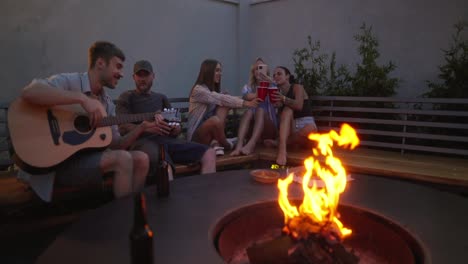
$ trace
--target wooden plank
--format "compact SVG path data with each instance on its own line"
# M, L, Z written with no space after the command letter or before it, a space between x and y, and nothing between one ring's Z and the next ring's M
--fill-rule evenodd
M189 102L189 98L187 97L183 97L181 98L168 98L169 102L172 103L184 102L188 103Z
M222 156L218 156L216 159L216 166L218 170L225 166L240 165L244 164L258 160L258 153L253 153L249 155L242 155L233 157L228 154L231 152L227 152ZM176 171L176 175L184 175L189 173L198 174L200 170L200 165L196 164L188 165L176 164L175 167Z
M368 97L346 96L311 96L309 100L316 101L346 101L351 102L349 101L356 102L382 102L405 103L422 103L427 104L425 103L436 104L468 104L468 99L450 98L411 98L389 97Z
M352 123L361 123L378 124L397 125L404 126L427 127L447 128L462 129L468 129L468 124L447 123L435 122L426 122L414 121L396 120L382 119L360 118L340 117L328 116L319 116L315 117L316 122L317 121L329 122Z
M342 112L348 112L371 113L379 113L398 114L419 115L442 116L468 116L468 112L464 111L453 111L431 110L419 110L415 109L395 108L382 108L360 107L349 107L327 106L314 106L311 108L315 111L319 111Z
M376 135L388 136L404 138L409 138L428 139L445 141L464 142L468 142L468 137L458 136L453 136L439 135L420 133L398 132L390 131L376 130L360 129L356 129L357 134ZM341 129L338 127L321 126L318 128L320 132L327 132L331 130L339 131Z
M437 153L452 154L466 156L468 156L468 150L450 148L436 147L417 145L403 144L391 143L371 141L361 141L360 144L364 146L371 146L376 147L389 148L409 150L429 152Z
M415 180L440 184L468 187L468 159L458 158L451 158L425 155L415 154L409 154L401 155L397 152L368 149L361 147L353 151L343 150L339 149L335 150L335 156L339 157L346 168L351 172L405 179ZM302 150L288 152L287 162L291 166L297 166L302 165L305 158L311 155L311 151ZM272 161L276 160L276 149L261 148L257 150L260 159Z

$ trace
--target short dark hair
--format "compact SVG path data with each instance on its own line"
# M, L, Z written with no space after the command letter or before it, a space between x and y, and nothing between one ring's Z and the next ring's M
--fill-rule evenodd
M94 68L95 65L98 58L103 58L106 62L107 63L115 56L119 58L123 61L125 61L125 56L122 50L112 43L107 41L97 41L89 48L88 53L88 68L90 69Z

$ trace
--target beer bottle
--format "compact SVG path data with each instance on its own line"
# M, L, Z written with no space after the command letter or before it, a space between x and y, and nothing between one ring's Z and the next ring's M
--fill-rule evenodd
M165 158L166 153L165 150L165 146L164 144L160 144L160 159L159 170L157 171L156 180L157 196L160 197L168 197L170 192L169 187L169 181L168 166L169 166Z
M144 194L140 192L135 195L134 200L134 221L132 229L130 234L131 258L131 264L153 264L153 233L149 226L147 222L146 211L146 202Z

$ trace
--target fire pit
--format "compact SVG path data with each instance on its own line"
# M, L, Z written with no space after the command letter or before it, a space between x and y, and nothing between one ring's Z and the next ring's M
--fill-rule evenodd
M340 196L346 189L347 181L347 173L339 158L333 155L333 145L353 149L360 143L356 131L349 125L343 124L339 132L331 131L326 134L310 134L309 139L316 141L317 145L312 150L312 156L304 160L304 171L299 175L303 193L302 200L290 200L288 196L290 184L294 181L293 173L284 179L279 179L277 185L279 192L278 202L267 202L238 209L221 220L215 233L215 244L218 251L225 261L231 264L281 264L285 263L296 264L328 264L341 263L345 264L366 263L400 263L404 264L423 263L425 258L420 246L404 229L384 218L364 210L339 204ZM321 182L322 186L317 185Z
M428 258L419 241L402 227L386 218L368 210L348 205L342 205L338 207L342 219L353 231L353 235L343 241L344 247L353 251L359 259L359 263L426 263ZM228 264L241 264L251 263L246 250L256 244L260 244L277 239L284 224L282 212L276 201L258 203L243 207L231 212L223 217L214 228L213 237L214 244L219 254ZM270 250L278 250L278 246L272 246ZM275 252L264 252L269 256Z

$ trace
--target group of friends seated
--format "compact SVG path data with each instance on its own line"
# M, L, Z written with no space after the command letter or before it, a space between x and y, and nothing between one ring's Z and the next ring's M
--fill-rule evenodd
M280 165L286 165L287 146L302 145L306 142L308 134L317 130L308 101L308 96L302 85L295 83L293 76L287 68L280 66L275 68L271 78L268 71L259 71L259 65L267 66L259 57L251 67L249 81L242 89L242 98L221 92L222 64L215 60L206 60L202 62L198 76L189 94L189 107L186 140L180 139L181 127L167 122L160 110L173 108L165 95L152 90L155 73L152 64L146 60L137 61L132 69L135 88L122 93L115 104L104 88L114 89L123 75L125 56L121 49L108 41L99 41L92 44L88 52L88 71L83 73L65 73L54 75L46 79L35 79L22 90L21 99L28 103L43 106L50 106L78 104L88 113L92 127L96 127L105 115L112 116L126 114L154 113L154 119L112 126L112 142L107 149L79 152L59 164L51 171L41 175L20 171L20 176L28 181L37 194L45 201L50 201L55 183L64 186L95 185L100 186L105 175L112 173L114 197L122 197L143 189L148 178L156 173L160 155L160 145L164 145L166 161L173 167L174 163L184 164L201 163L201 174L216 172L216 155L224 155L224 151L232 150L230 156L247 155L253 152L257 144L278 148L276 162ZM246 108L240 122L237 144L227 139L225 133L225 123L228 112L231 108ZM263 99L257 97L257 89L262 81L277 85L278 90Z

